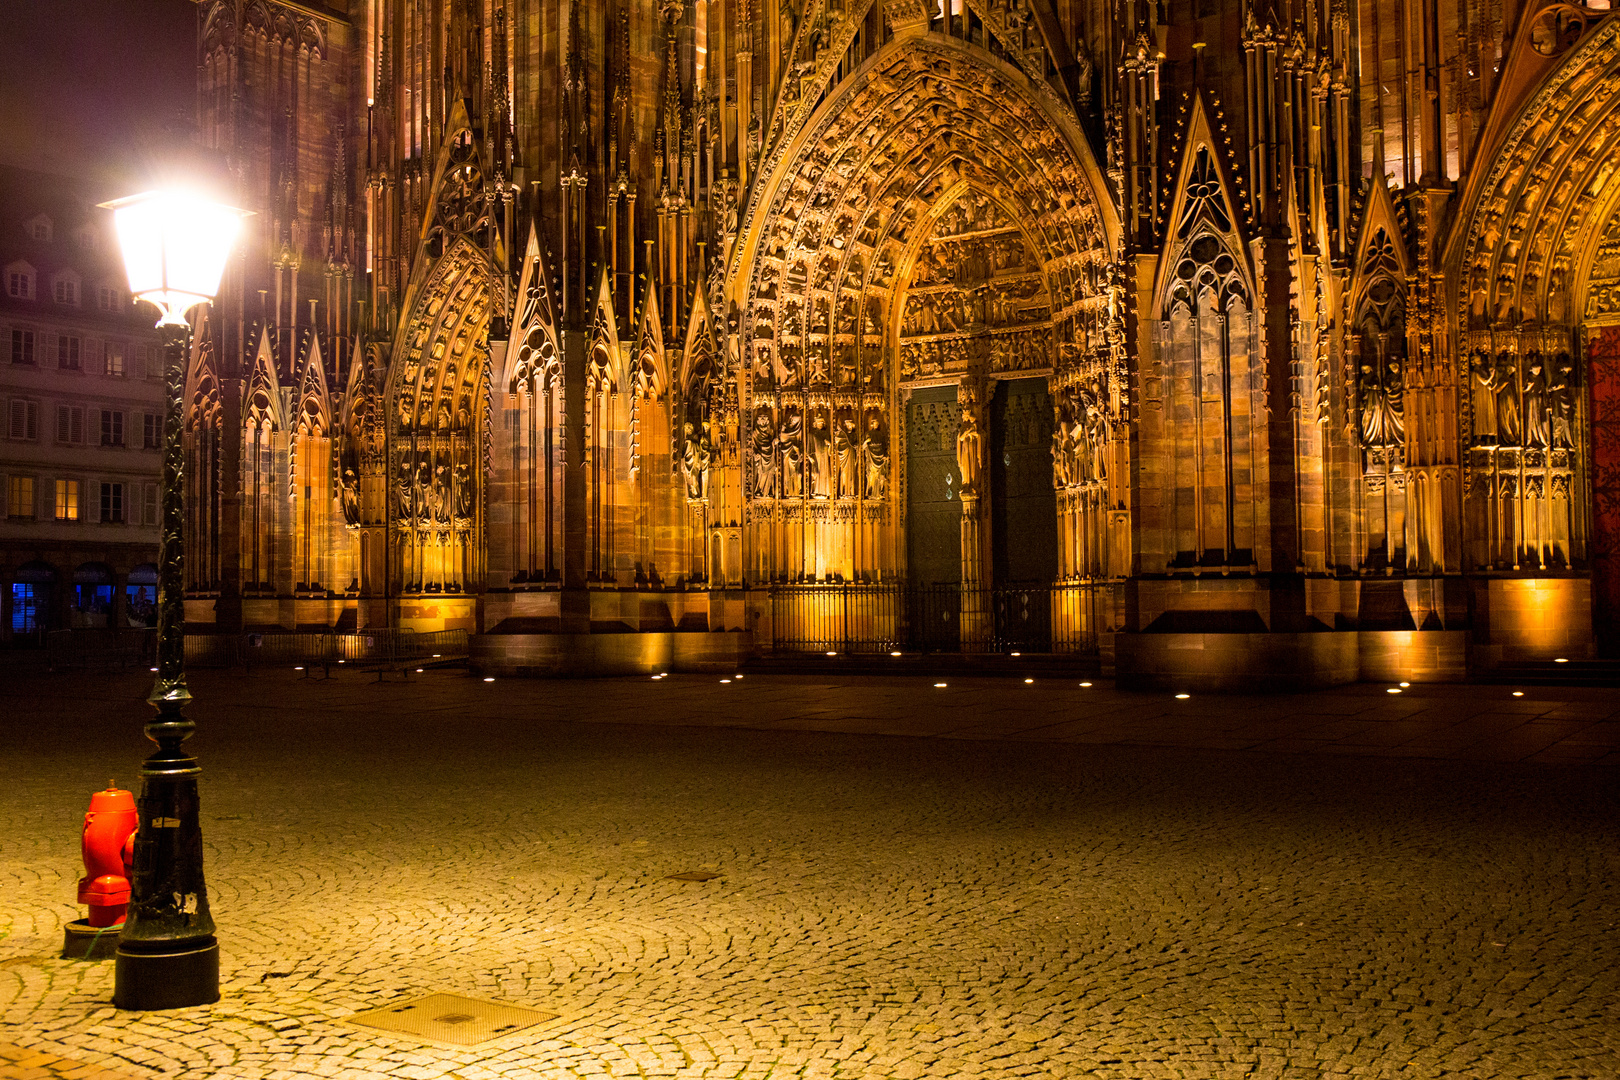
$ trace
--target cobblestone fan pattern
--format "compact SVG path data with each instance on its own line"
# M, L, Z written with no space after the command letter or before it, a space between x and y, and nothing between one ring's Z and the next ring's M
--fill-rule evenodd
M1114 707L1071 683L847 686L794 678L489 684L445 672L404 685L271 674L193 678L213 914L221 927L224 998L215 1006L156 1014L120 1014L109 1006L113 964L57 960L63 922L75 917L78 832L89 793L113 775L127 785L142 754L142 681L134 677L12 678L0 788L0 1076L60 1058L84 1068L198 1079L736 1077L1611 1078L1620 1075L1620 795L1614 765L1370 757L1413 717L1581 714L1545 744L1519 736L1522 758L1607 722L1620 697L1589 690L1556 701L1511 699L1494 687L1384 697L1380 688L1261 703L1139 700L1154 740L1271 725L1270 742L1359 722L1367 754L1236 752L1185 747L1007 742L1028 718L1079 726ZM535 1028L473 1048L443 1049L344 1022L360 1011L436 991L497 1000L560 1014ZM983 728L973 741L792 730L793 724L944 734ZM1453 757L1479 745L1450 722Z

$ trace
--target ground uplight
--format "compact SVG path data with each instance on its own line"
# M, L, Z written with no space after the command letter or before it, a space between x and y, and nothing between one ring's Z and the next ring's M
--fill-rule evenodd
M1520 697L1524 697L1524 691L1514 691L1511 696Z
M938 682L933 685L937 688L945 688L948 684L944 682Z
M1175 695L1175 699L1181 700L1190 699L1190 693L1179 693Z
M485 677L483 681L487 683L491 683L496 680L492 677Z
M1082 682L1078 685L1083 688L1090 688L1093 684L1090 682Z
M1025 684L1033 684L1034 681L1033 678L1026 678L1024 681Z

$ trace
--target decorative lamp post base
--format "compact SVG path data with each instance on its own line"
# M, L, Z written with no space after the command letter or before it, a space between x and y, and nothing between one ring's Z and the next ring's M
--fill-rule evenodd
M114 1006L125 1010L159 1010L192 1007L209 1004L219 1000L219 948L216 941L211 940L204 946L181 952L143 953L127 951L122 945L116 952Z

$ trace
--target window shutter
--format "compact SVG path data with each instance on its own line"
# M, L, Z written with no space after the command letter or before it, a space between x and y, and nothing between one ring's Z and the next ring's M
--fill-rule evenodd
M26 438L27 402L22 399L12 398L10 404L9 437L15 440L20 440Z

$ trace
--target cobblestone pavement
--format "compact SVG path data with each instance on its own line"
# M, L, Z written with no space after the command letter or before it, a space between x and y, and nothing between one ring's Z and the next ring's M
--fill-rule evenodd
M122 1014L109 1007L113 965L56 959L78 872L78 829L89 794L113 775L127 785L143 752L144 676L13 676L7 683L0 795L0 1076L257 1078L738 1077L1469 1078L1620 1077L1620 789L1613 734L1620 693L1601 691L1365 687L1288 698L1216 699L1126 695L1065 680L870 681L769 677L488 684L451 671L380 686L348 672L327 683L203 672L193 677L210 889L223 947L223 998L216 1006L162 1013ZM554 1011L556 1020L471 1049L447 1049L354 1027L350 1014L437 991ZM719 878L691 883L667 875L706 869Z

